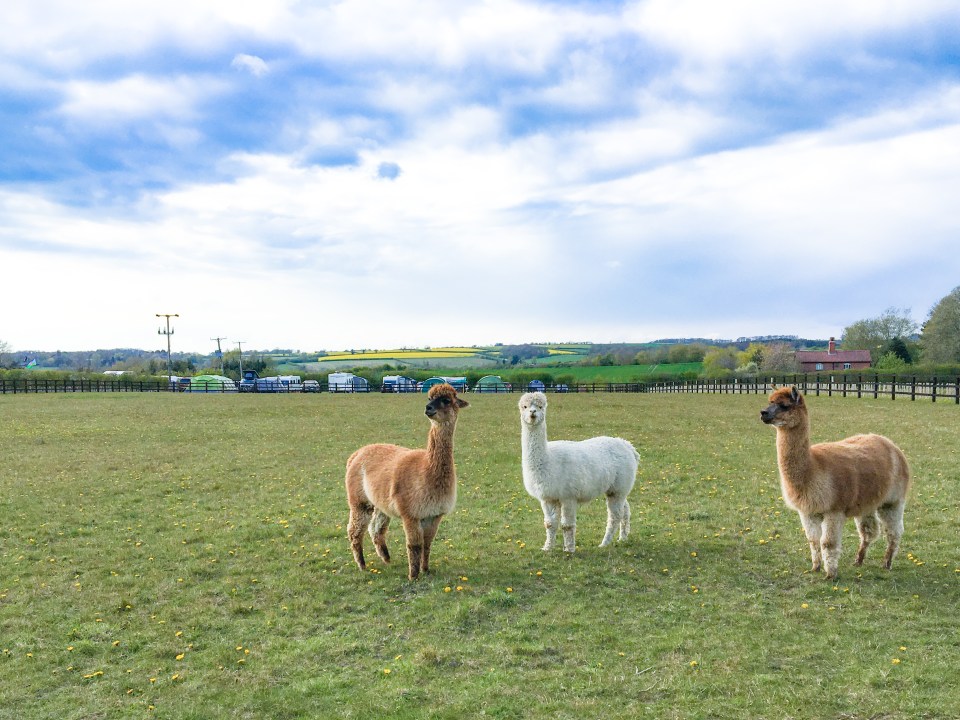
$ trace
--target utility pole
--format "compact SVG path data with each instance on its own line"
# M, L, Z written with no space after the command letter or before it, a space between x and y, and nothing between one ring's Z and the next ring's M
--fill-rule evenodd
M239 366L240 378L243 379L242 356L242 348L241 346L243 341L236 341L238 346L239 356Z
M220 360L220 374L223 375L224 374L223 363L223 355L220 344L220 340L226 340L226 337L218 337L214 338L211 338L211 340L215 340L217 343L217 355Z
M155 317L164 317L166 320L166 330L162 328L158 329L158 334L167 336L167 347L168 385L172 380L172 363L170 337L175 332L170 326L170 317L179 317L179 314L162 314L158 313Z

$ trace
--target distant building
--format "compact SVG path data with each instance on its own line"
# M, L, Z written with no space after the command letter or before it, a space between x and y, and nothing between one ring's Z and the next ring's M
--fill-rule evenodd
M835 339L830 337L827 351L796 351L796 359L800 372L835 371L843 371L869 368L872 364L869 350L855 350L845 351L836 349Z

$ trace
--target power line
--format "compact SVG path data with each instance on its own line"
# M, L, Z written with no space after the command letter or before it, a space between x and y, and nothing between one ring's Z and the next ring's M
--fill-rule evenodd
M165 335L167 339L167 355L168 377L168 383L172 381L172 369L171 346L170 337L174 332L170 325L170 317L179 317L177 313L171 314L163 314L157 313L155 317L164 317L166 320L166 329L160 328L158 330L158 334Z

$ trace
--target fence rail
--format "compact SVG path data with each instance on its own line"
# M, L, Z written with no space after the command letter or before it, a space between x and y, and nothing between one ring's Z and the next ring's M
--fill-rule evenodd
M625 383L584 383L569 385L546 386L544 390L549 393L702 393L725 394L767 394L773 386L794 385L807 395L879 398L942 401L960 404L960 378L928 378L889 376L866 376L859 374L826 377L817 375L791 375L752 379L712 380L706 379ZM0 379L0 394L29 394L103 392L176 392L196 394L219 393L237 393L236 386L210 383L197 387L154 380L144 381L89 379L24 379L8 380ZM503 385L494 390L487 386L481 392L511 393L526 392L526 387ZM377 386L365 386L351 391L364 393L379 392L384 388ZM329 392L327 383L319 383L319 392ZM335 385L334 391L344 392Z

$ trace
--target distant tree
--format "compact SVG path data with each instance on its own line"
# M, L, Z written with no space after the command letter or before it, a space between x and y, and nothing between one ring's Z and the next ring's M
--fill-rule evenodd
M846 350L869 350L874 364L885 351L885 345L895 338L907 338L917 332L917 324L910 315L910 309L901 309L890 307L878 318L860 320L845 328L841 341L841 347Z
M10 346L8 342L0 340L0 367L4 367L4 363L3 354L10 352Z
M763 372L774 373L795 373L798 369L796 358L795 351L792 345L788 343L774 343L766 347L760 368Z
M741 365L747 365L751 363L755 364L759 368L763 363L766 351L766 347L762 344L754 342L749 344L749 346L738 354L738 360Z
M703 360L704 372L707 376L717 377L727 374L735 370L738 366L738 354L736 348L732 347L713 347L708 350Z
M960 361L960 286L940 300L931 310L929 317L923 327L921 341L924 362L936 364L952 363Z
M895 337L889 341L885 347L883 357L891 353L898 358L905 364L911 364L913 360L911 353L907 346L906 342L901 337Z
M903 371L908 367L908 363L894 352L890 351L882 355L875 364L875 369L880 372L898 373Z

